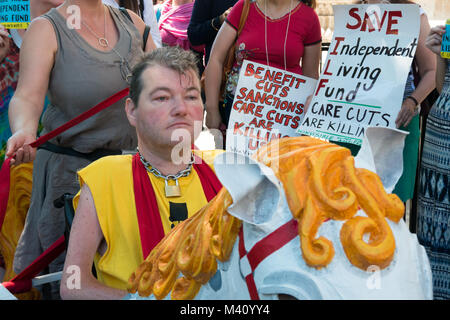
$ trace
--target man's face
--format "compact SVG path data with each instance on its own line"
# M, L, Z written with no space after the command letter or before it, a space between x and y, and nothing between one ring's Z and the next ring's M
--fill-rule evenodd
M143 143L149 147L172 147L180 142L180 133L184 138L184 143L192 144L197 137L194 134L194 122L201 123L203 116L203 106L200 91L200 82L194 70L187 70L184 74L180 74L176 71L162 66L153 66L144 70L141 76L142 90L139 97L138 106L133 106L130 100L127 104L127 112L130 123L136 127L138 136Z

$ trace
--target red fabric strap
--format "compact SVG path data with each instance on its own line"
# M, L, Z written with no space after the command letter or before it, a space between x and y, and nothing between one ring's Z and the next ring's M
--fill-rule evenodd
M6 213L7 206L9 197L10 183L10 163L11 159L7 158L3 163L3 164L0 171L0 230L1 230L4 220Z
M251 300L260 300L260 298L258 294L257 288L254 279L253 274L254 273L250 274L245 278L249 292Z
M49 265L50 262L57 258L60 254L64 252L65 248L65 239L64 235L59 238L46 250L37 258L26 268L20 273L12 279L10 281L14 282L18 280L25 280L29 279L30 280L36 276Z
M2 285L8 289L12 293L19 293L26 292L31 290L32 284L32 279L38 275L41 272L55 259L65 250L65 239L64 235L63 235L37 258L25 269L20 273L7 282L3 282Z
M115 103L125 97L129 94L129 88L125 88L83 113L52 131L34 141L30 145L35 149L47 141L94 115ZM8 202L10 185L10 160L8 157L4 162L0 171L0 229L1 231Z
M298 234L298 220L292 219L259 241L252 247L248 253L246 252L243 234L243 228L241 228L239 235L239 255L241 259L246 256L252 271L252 273L246 276L245 280L246 280L250 296L252 300L259 300L259 298L253 276L253 272L262 261L270 255L281 248L295 238Z
M297 220L293 219L288 222L277 229L264 238L257 242L247 254L248 259L252 270L255 270L258 265L267 257L284 246L298 235Z
M25 292L31 290L31 279L41 272L51 262L65 250L65 239L62 235L54 244L45 251L30 265L22 272L8 282L3 283L12 293L21 292ZM38 147L47 141L103 110L125 97L130 93L128 87L120 91L61 126L32 142L30 146L34 148ZM10 164L11 158L7 158L3 163L0 172L0 231L2 229L8 203L10 186Z
M249 293L251 300L260 300L256 286L254 279L253 273L253 269L251 273L244 277L246 278L245 279ZM243 227L241 227L239 234L239 241L238 245L239 255L241 259L246 256L246 251L244 243L243 231Z
M222 184L215 174L211 167L204 162L201 158L195 155L195 161L193 166L198 175L202 185L205 196L208 202L212 200L222 188Z
M145 167L140 160L139 152L133 156L132 162L133 182L137 216L142 249L144 260L151 251L159 242L164 236L164 231L153 187L149 178Z
M238 235L239 237L239 241L238 245L239 255L240 258L244 257L247 253L246 248L245 250L245 245L243 235L243 227L241 227Z
M27 279L25 280L18 280L13 282L11 281L7 281L2 283L2 286L9 290L12 294L24 293L25 292L30 291L32 287L32 283L31 279Z
M151 251L161 240L164 236L164 231L159 210L155 193L145 167L140 160L138 153L133 156L132 165L134 191L137 215L141 242L144 260L149 255ZM199 177L206 197L208 202L220 191L222 185L211 168L199 158L195 162L193 166Z
M34 141L29 145L35 148L39 146L63 132L69 129L87 119L110 106L125 97L129 94L129 88L127 87L106 99L83 113L64 124Z

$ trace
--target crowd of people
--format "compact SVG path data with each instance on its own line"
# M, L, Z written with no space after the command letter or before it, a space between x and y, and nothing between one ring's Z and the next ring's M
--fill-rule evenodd
M55 208L54 200L66 193L74 195L76 211L67 251L49 265L48 272L66 270L68 266L77 265L82 271L82 290L69 290L64 279L43 290L44 297L50 299L99 299L124 297L128 278L159 240L179 222L191 216L218 192L220 184L214 174L212 160L221 150L205 152L190 149L198 135L193 126L201 121L206 110L206 128L223 129L227 127L241 66L244 59L318 79L321 59L321 28L314 0L168 0L161 2L145 0L34 0L31 6L31 23L26 30L7 30L0 25L0 161L10 157L12 166L33 161L33 184L30 207L14 258L14 272L20 273L64 233L66 226L63 208ZM428 253L433 273L435 299L450 299L450 211L448 187L450 156L450 62L439 55L445 26L431 28L426 13L421 9L418 45L405 88L402 106L396 121L396 127L408 132L403 153L403 174L393 192L405 202L413 198L417 171L419 176L417 234ZM130 96L43 144L37 150L29 145L40 135L48 133L126 87L130 87ZM441 95L429 112L421 158L419 154L420 133L419 120L420 105L435 87ZM171 132L180 128L190 132L190 139L171 141ZM172 149L182 141L181 163L174 164ZM77 6L80 11L79 24L73 28L70 6ZM414 3L400 0L367 0L360 3ZM360 148L344 143L356 155ZM94 262L95 274L91 270Z

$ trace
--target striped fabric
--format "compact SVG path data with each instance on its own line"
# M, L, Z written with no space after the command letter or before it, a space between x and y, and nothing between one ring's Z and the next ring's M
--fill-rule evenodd
M425 246L429 257L433 275L433 283L434 299L450 299L450 172L450 64L448 62L444 87L440 96L430 111L427 121L422 160L420 170L420 180L418 200L418 210L417 235L420 243Z

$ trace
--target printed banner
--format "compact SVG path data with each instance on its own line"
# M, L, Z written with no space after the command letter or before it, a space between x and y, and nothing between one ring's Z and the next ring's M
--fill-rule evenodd
M273 139L288 136L298 136L297 130L302 121L304 105L308 96L313 94L317 80L276 68L244 60L240 73L229 121L226 139L227 143L226 150L250 156L261 146Z
M411 64L417 47L420 28L419 5L388 5L345 5L333 6L334 12L335 30L322 73L317 83L313 99L298 131L300 133L334 141L361 145L365 130L369 126L377 126L395 128L395 121L402 105L404 90Z
M26 29L31 21L30 18L30 0L0 0L0 23L8 29Z
M450 59L450 19L448 19L445 27L446 30L442 38L441 47L441 57L443 58Z

